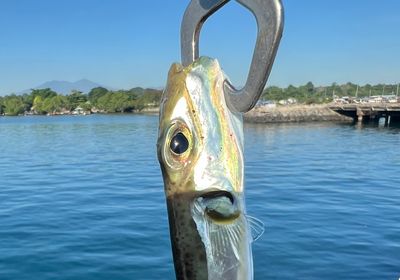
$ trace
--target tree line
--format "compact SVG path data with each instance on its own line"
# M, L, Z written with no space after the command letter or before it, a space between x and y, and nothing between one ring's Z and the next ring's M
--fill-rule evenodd
M102 87L98 87L92 89L87 95L79 91L73 91L67 95L61 95L48 88L44 89L32 89L30 94L16 95L14 94L2 97L0 95L0 115L18 115L26 113L43 115L44 114L55 114L71 112L79 107L82 111L89 112L122 113L140 111L148 107L158 107L160 100L162 91L154 89L135 88L128 90L120 90L112 91Z
M271 86L265 89L261 97L262 100L268 100L277 101L290 99L288 98L296 99L298 103L309 104L328 103L332 101L334 97L342 97L346 96L355 98L356 97L360 98L379 95L396 95L398 92L398 84L386 85L382 84L372 85L368 84L360 86L349 82L345 84L339 85L335 83L329 86L315 86L311 81L306 84L297 87L292 85L283 88L275 86Z
M77 91L73 91L68 95L61 95L50 89L33 89L30 94L16 95L0 96L0 115L17 115L29 112L36 114L54 114L72 111L79 107L84 111L111 113L123 113L136 111L140 111L146 108L159 106L162 91L154 89L146 89L138 87L128 90L120 90L112 91L102 87L94 88L87 94ZM368 84L360 86L349 82L345 84L339 85L335 83L329 86L315 86L311 81L306 84L299 86L290 85L286 87L269 86L263 92L261 100L279 101L282 100L295 99L297 103L308 104L314 104L327 103L332 101L334 97L341 97L345 96L362 98L368 96L398 94L398 84L386 85L382 84L372 85Z

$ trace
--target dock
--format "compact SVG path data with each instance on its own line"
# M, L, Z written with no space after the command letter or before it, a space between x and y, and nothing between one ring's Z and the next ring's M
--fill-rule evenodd
M396 102L397 103L360 103L340 104L336 104L336 103L329 105L330 109L340 114L353 118L355 122L365 122L374 121L379 122L380 118L385 118L385 126L395 122L400 124L400 103Z

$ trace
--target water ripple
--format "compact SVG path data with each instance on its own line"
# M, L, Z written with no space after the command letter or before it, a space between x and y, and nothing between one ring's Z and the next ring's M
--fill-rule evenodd
M173 279L174 275L163 186L155 151L155 145L158 120L156 116L110 116L1 118L0 131L0 279ZM253 246L256 279L398 279L400 272L399 258L400 254L400 199L398 170L400 166L399 128L360 127L336 124L268 125L247 125L245 129L246 186L248 213L266 223L266 232Z

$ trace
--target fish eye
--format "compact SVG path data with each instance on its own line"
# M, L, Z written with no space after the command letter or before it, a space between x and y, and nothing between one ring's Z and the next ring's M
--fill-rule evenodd
M187 150L189 146L189 142L188 140L183 133L179 132L172 138L170 144L170 148L172 152L179 155L183 154Z

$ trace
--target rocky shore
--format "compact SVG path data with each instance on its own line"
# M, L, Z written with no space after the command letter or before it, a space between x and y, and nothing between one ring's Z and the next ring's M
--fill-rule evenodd
M317 122L321 121L344 122L352 122L353 119L339 114L328 108L328 104L324 104L322 105L288 105L272 107L268 105L254 107L254 109L244 114L244 121L252 123L278 123L301 122ZM159 114L159 107L152 107L150 108L146 108L140 111L135 111L132 113L147 114ZM105 113L103 112L93 112L89 111L87 112L83 112L75 113L75 112L48 114L49 115L84 115L94 113ZM33 114L25 113L25 115L31 115Z
M329 121L344 122L349 122L353 121L352 119L339 114L329 109L327 104L320 105L294 105L280 106L272 107L267 105L263 106L259 106L248 112L244 116L244 120L248 122L259 123L276 123L299 122Z

